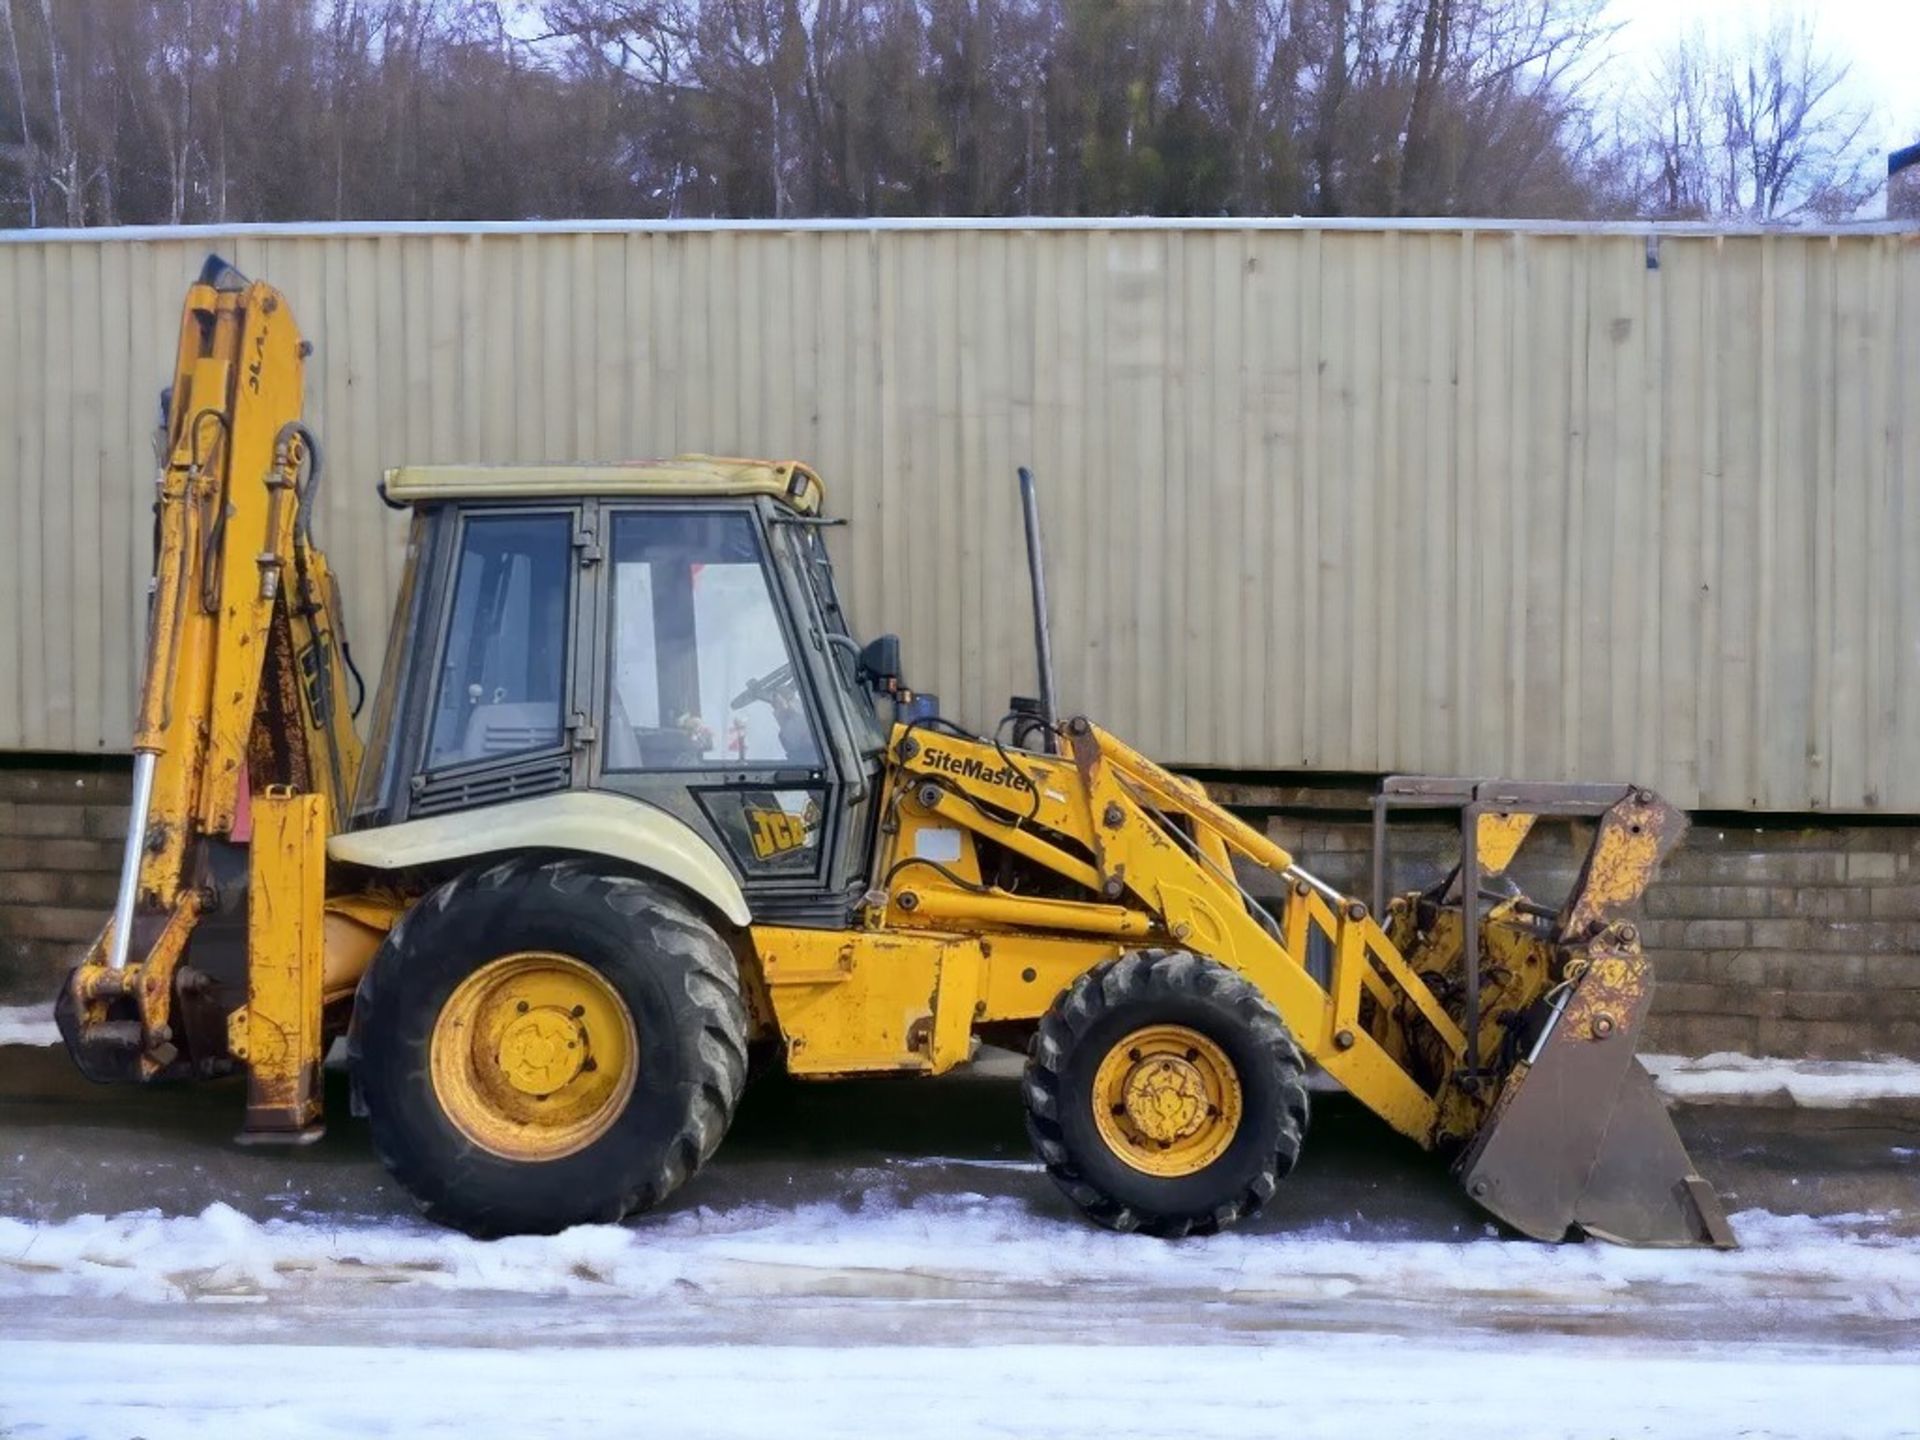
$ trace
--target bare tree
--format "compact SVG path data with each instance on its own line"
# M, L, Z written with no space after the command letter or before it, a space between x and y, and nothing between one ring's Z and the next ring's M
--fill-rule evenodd
M1741 219L1764 223L1846 219L1855 214L1878 189L1874 150L1864 142L1869 112L1847 100L1850 67L1820 47L1811 16L1776 10L1764 28L1751 30L1729 43L1715 43L1697 28L1669 47L1637 103L1634 121L1645 209L1669 218Z
M63 97L62 72L65 64L62 47L49 0L39 0L47 46L50 107L54 139L50 181L64 198L66 224L80 226L85 220L84 199L79 152L74 142Z
M1806 27L1773 29L1731 59L1696 43L1672 56L1632 119L1632 145L1602 143L1597 73L1610 29L1599 0L43 0L1 0L0 224L231 220L910 214L1400 214L1571 217L1627 211L1778 218L1846 212L1866 185L1858 119L1839 104L1845 72L1821 55Z
M9 54L11 77L16 99L21 135L18 154L27 206L28 226L38 226L39 158L33 137L29 106L20 56L18 37L11 0L0 0L0 26L4 27Z

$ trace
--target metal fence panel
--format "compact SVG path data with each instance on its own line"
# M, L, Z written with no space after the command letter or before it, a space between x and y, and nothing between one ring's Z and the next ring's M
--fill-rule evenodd
M1692 808L1920 812L1920 656L1902 621L1920 613L1920 236L1909 233L1724 235L1622 228L1094 224L1042 226L380 227L6 236L0 246L0 749L94 752L127 744L149 542L150 431L184 285L210 247L285 290L310 340L309 409L329 452L318 530L343 574L363 669L375 671L400 559L401 526L372 488L382 467L406 461L608 459L688 450L806 457L825 473L856 623L902 633L913 679L983 726L1032 685L1014 466L1030 462L1043 481L1062 697L1175 763L1267 770L1511 772L1537 778L1639 778Z

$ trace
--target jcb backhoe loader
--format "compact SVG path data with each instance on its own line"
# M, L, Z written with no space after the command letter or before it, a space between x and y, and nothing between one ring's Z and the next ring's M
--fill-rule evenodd
M1414 803L1461 813L1462 863L1428 890L1364 903L1320 883L1266 836L1087 719L1055 717L1031 482L1024 474L1042 684L995 735L971 734L903 687L896 639L854 640L825 553L822 481L806 465L687 456L652 464L407 467L386 473L384 500L412 513L405 572L361 761L334 584L311 530L320 451L301 419L303 344L284 298L213 259L187 294L157 480L155 576L124 875L114 916L59 996L61 1030L85 1073L113 1081L246 1073L245 1141L303 1141L320 1133L322 1056L342 1032L375 1147L427 1214L480 1235L552 1230L660 1204L715 1151L743 1090L750 1045L766 1044L796 1077L946 1072L967 1064L983 1038L1026 1046L1023 1098L1034 1149L1066 1196L1099 1224L1168 1237L1216 1230L1256 1211L1296 1162L1307 1125L1309 1060L1418 1146L1448 1152L1472 1198L1527 1236L1731 1245L1718 1198L1694 1171L1633 1052L1652 984L1633 926L1622 919L1684 823L1666 804L1633 788L1394 780L1376 812ZM1593 849L1563 904L1535 904L1503 877L1536 818L1594 816Z

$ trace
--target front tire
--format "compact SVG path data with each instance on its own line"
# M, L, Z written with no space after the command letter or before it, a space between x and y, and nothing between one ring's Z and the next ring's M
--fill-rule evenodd
M612 1222L665 1200L713 1154L730 1122L745 1080L747 1018L736 960L727 944L685 898L659 882L600 870L587 859L528 856L470 871L420 899L389 935L361 983L349 1043L350 1059L380 1159L430 1218L480 1236L554 1232L575 1224Z
M1022 1086L1030 1140L1056 1185L1087 1217L1108 1228L1167 1237L1213 1233L1257 1212L1296 1163L1309 1118L1302 1057L1278 1012L1250 982L1213 960L1178 950L1132 953L1089 969L1058 997L1033 1036Z

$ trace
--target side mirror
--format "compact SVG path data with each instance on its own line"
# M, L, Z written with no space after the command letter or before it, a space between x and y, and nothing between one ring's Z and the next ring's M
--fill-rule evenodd
M861 681L877 691L889 693L898 685L901 675L900 641L898 635L888 634L877 637L860 650L857 663L857 674Z

